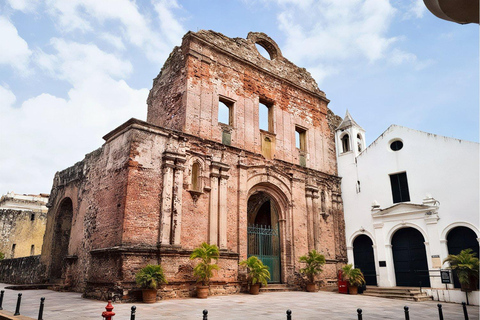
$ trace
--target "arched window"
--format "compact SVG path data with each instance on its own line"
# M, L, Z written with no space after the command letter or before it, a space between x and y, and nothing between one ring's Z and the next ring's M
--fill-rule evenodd
M357 134L357 142L358 152L361 152L362 151L362 147L363 143L362 142L362 138L360 134Z
M200 174L201 170L200 165L198 162L194 162L192 166L191 177L191 189L195 191L201 191L200 178Z
M342 139L342 144L343 152L347 152L350 151L350 147L349 136L350 135L346 134L342 137L341 141Z

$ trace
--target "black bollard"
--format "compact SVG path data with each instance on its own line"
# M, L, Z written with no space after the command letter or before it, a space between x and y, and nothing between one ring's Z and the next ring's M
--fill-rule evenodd
M130 320L135 320L136 310L136 306L132 306L131 309L131 315Z
M444 320L442 306L442 304L437 304L439 316L439 320Z
M289 308L286 312L287 316L287 320L291 320L292 318L291 314L292 316L292 312Z
M358 308L357 311L358 320L362 320L363 319L362 310L363 309Z
M208 320L208 310L204 309L206 310L203 310L203 320Z
M43 320L43 315L44 305L45 297L41 297L40 302L39 312L38 316L38 320Z
M22 293L19 293L18 296L17 301L16 308L14 316L20 315L20 308Z
M3 304L4 292L6 291L2 290L0 292L0 310L3 310L2 305Z
M404 306L405 320L410 320L409 315L409 308L408 306Z
M464 319L467 320L469 319L467 310L466 305L466 303L464 302L462 302L463 311L464 315Z

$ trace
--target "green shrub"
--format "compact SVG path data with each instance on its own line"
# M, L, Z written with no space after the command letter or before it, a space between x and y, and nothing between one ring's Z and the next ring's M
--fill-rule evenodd
M218 261L219 255L219 248L215 245L210 245L205 242L203 242L200 246L194 249L190 257L191 260L199 258L201 260L194 268L194 275L197 279L197 281L202 283L203 286L208 286L211 278L213 277L213 270L219 270L218 264L212 263L212 259Z
M299 261L303 263L307 263L305 267L300 269L299 271L307 276L310 282L310 283L314 283L315 276L323 271L322 267L326 262L324 255L320 254L314 248L307 255L299 257Z
M263 284L261 285L267 286L267 282L270 278L270 274L268 266L264 265L262 261L255 256L251 256L246 260L240 262L241 266L247 267L248 276L249 280L252 285L256 284L257 282Z
M137 273L135 279L137 284L143 289L157 289L158 285L163 284L167 284L168 282L165 277L163 269L161 265L147 265L138 272Z

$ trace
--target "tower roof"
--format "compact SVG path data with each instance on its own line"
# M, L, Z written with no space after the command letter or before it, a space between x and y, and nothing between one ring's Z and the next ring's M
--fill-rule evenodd
M363 130L362 126L361 128L356 122L355 123L347 108L346 113L344 118L337 128L337 130L344 129L348 127L355 126Z

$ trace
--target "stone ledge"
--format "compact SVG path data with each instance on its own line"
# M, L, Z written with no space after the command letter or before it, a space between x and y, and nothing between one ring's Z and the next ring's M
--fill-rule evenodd
M34 320L36 319L20 315L16 316L14 316L14 313L3 310L0 310L0 320Z

